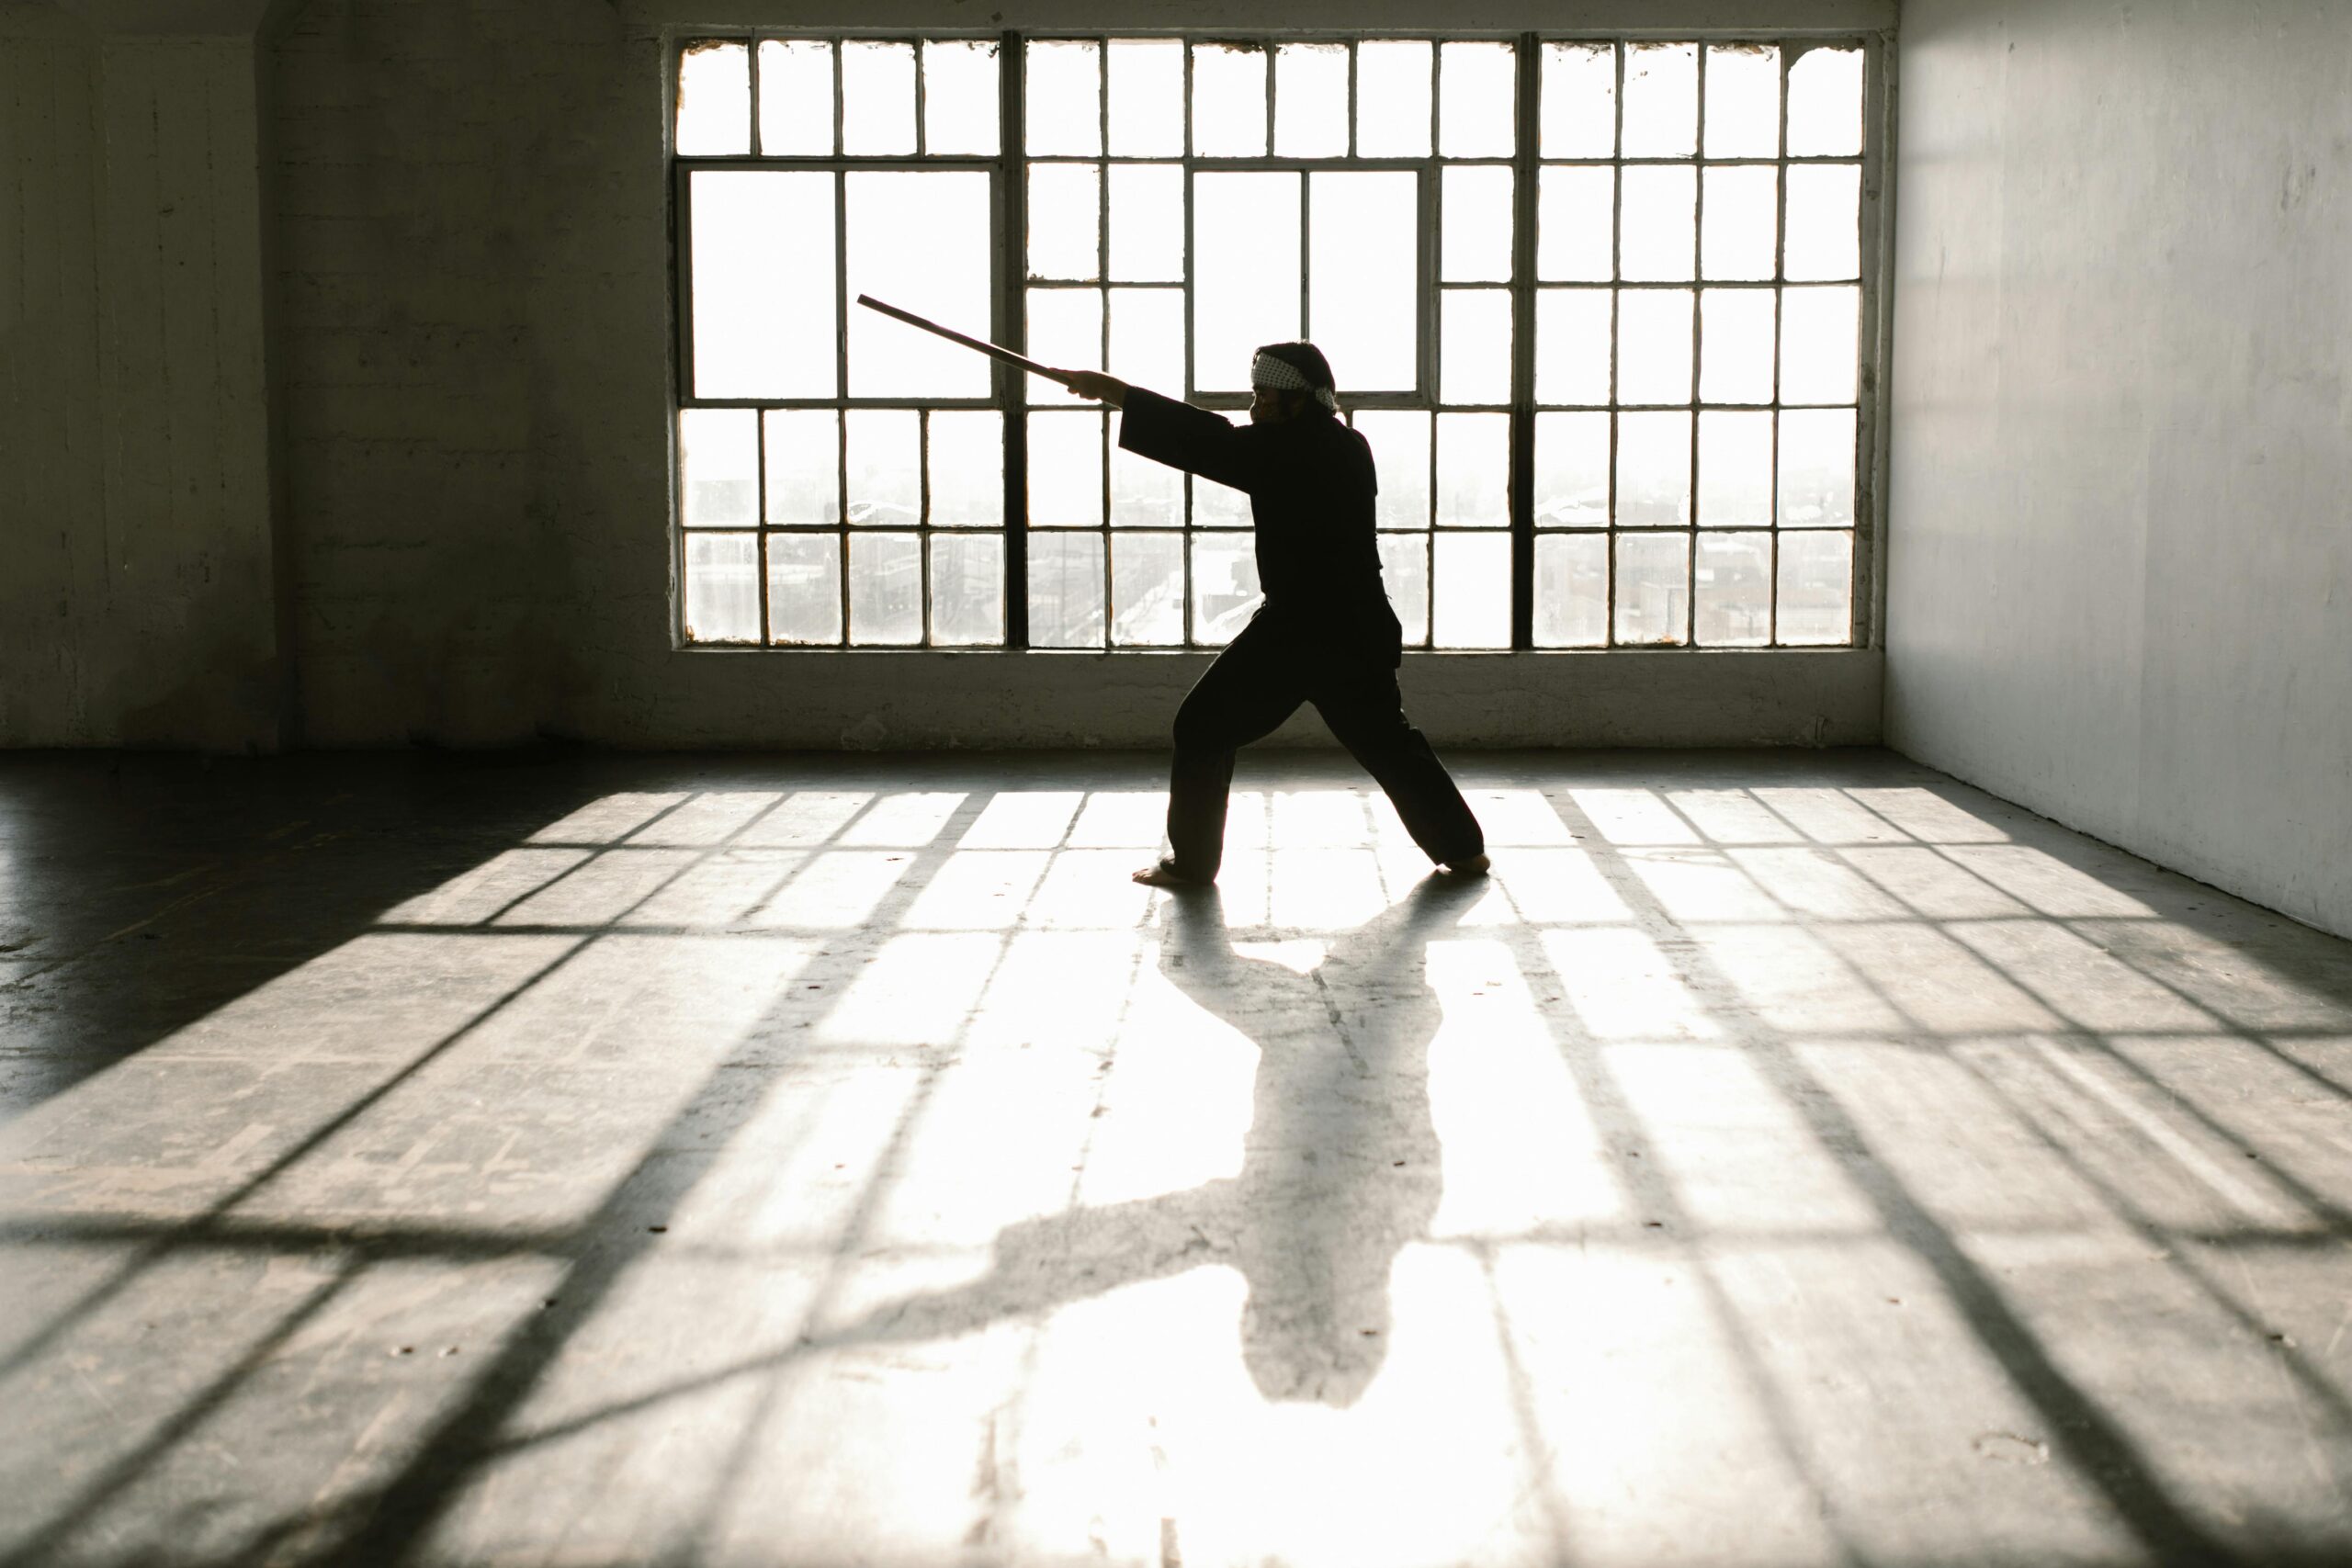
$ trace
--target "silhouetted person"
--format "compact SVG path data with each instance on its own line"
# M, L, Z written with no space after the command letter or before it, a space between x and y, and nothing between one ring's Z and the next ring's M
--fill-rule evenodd
M1374 511L1375 468L1365 440L1338 418L1333 376L1325 358L1310 343L1262 346L1252 362L1250 425L1238 428L1219 415L1091 371L1058 372L1074 393L1122 408L1121 447L1250 494L1263 604L1185 698L1176 717L1167 830L1170 852L1135 879L1162 886L1213 882L1219 869L1232 771L1238 748L1271 733L1305 702L1313 704L1332 732L1385 790L1419 848L1448 872L1475 874L1487 869L1482 829L1425 738L1404 716L1396 672L1401 662L1401 629L1382 586Z

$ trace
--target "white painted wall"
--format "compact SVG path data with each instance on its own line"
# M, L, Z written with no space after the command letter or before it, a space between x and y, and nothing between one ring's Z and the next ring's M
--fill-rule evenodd
M1909 0L1902 14L1886 723L1890 742L1908 754L2089 832L2335 931L2352 935L2352 6L2312 0Z
M274 618L255 53L251 19L220 33L119 31L107 16L25 0L0 10L0 739L21 745L166 745L232 750L275 746L281 699Z

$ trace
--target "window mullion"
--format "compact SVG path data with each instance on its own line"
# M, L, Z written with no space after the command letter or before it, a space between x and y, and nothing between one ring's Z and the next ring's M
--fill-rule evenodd
M1699 505L1700 483L1699 438L1704 326L1704 283L1702 255L1705 212L1708 74L1712 51L1703 39L1695 46L1695 113L1693 175L1693 214L1690 259L1691 341L1690 397L1691 411L1685 504L1688 512L1685 564L1686 607L1683 646L1698 648L1697 579L1701 545Z
M1618 468L1621 415L1618 412L1621 347L1622 247L1624 175L1623 152L1626 43L1621 40L1611 45L1615 81L1612 107L1614 128L1612 132L1611 232L1610 261L1610 435L1608 463L1604 595L1602 608L1605 648L1617 647Z
M846 168L837 168L834 173L834 222L836 310L837 398L846 400L849 390L848 334L849 329L846 271ZM838 449L836 472L838 488L837 511L840 522L842 646L854 646L855 637L852 619L853 586L851 521L848 516L847 455L848 410L843 406L835 422ZM835 41L836 146L840 144L841 94L839 61L840 46Z
M1768 646L1779 646L1780 562L1782 522L1780 502L1780 455L1783 412L1781 407L1781 328L1786 292L1785 263L1788 175L1788 115L1790 72L1798 57L1781 50L1778 99L1779 127L1774 198L1773 321L1773 377L1771 389L1771 504L1772 523L1768 564Z
M1009 30L1001 37L999 85L1000 149L998 180L1001 220L996 256L1001 277L996 341L1025 344L1025 184L1024 62L1023 35ZM992 370L1002 423L1005 645L1009 650L1029 648L1027 579L1027 427L1023 375L999 362Z
M1532 648L1535 581L1533 510L1534 257L1538 171L1536 137L1540 113L1540 48L1534 34L1524 34L1518 42L1513 187L1511 289L1513 331L1510 508L1511 534L1510 645L1517 651Z

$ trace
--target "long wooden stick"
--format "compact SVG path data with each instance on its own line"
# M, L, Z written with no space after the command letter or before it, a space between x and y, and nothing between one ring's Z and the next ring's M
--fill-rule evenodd
M989 356L1001 362L1046 378L1064 386L1070 385L1068 376L1015 352L944 326L915 314L862 293L856 298L856 303Z

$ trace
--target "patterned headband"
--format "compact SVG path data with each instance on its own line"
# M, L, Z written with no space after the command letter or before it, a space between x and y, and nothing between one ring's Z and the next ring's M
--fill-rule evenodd
M1310 389L1310 383L1299 369L1286 360L1275 355L1261 353L1253 358L1250 374L1250 384L1254 389L1294 390ZM1336 391L1329 388L1312 388L1317 401L1327 410L1337 410Z

